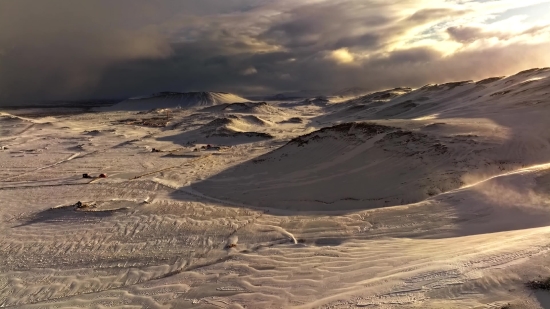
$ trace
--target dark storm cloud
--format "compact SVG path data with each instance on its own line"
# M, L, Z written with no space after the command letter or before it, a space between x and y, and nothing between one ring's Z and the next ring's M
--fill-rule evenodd
M138 26L141 22L132 18L120 19L119 16L140 14L144 20L155 20L155 15L150 13L151 5L138 3L128 7L129 1L120 1L106 7L105 1L80 1L56 0L40 1L18 0L14 1L9 0L0 2L0 99L2 103L9 104L13 101L44 99L74 95L86 90L98 80L103 69L115 62L146 58L168 57L171 53L171 46L157 31Z
M332 48L345 45L350 46L362 46L367 47L376 45L380 37L375 33L369 32L380 28L392 22L390 18L382 14L384 6L367 5L359 3L344 3L340 2L304 5L272 19L272 25L259 37L269 42L282 45L289 48L309 48L314 50Z
M527 67L536 67L545 57L550 44L534 46L520 44L512 47L496 47L484 50L463 51L444 58L438 51L428 48L419 48L397 51L377 57L353 66L342 66L318 57L292 61L285 60L294 55L286 53L267 53L260 56L250 54L224 58L224 65L206 65L195 58L181 57L174 59L157 61L152 65L147 65L133 74L131 70L137 67L132 64L110 70L104 77L103 88L116 92L122 89L131 93L137 83L144 94L164 90L201 90L230 91L249 94L268 93L306 89L318 91L319 94L335 91L353 85L360 85L372 90L402 86L421 86L428 83L473 79L482 79L486 77L517 73ZM257 74L244 76L236 68L245 68L253 65L257 70ZM124 78L135 74L142 78L129 81ZM503 73L503 62L508 69ZM526 62L526 52L530 56Z
M436 0L404 0L398 3L375 0L342 0L338 1L306 0L299 2L287 0L206 0L202 1L180 0L96 0L92 1L50 0L6 0L0 3L0 104L51 99L131 96L167 90L177 91L198 90L227 91L245 94L253 94L318 88L323 93L355 85L374 90L382 87L417 86L428 82L502 75L524 67L537 66L546 59L543 51L549 43L526 44L521 42L510 46L491 46L469 49L467 44L494 33L473 27L441 26L465 15L471 16L475 10L460 6L439 7ZM447 53L439 46L449 38L466 46ZM520 35L539 36L549 31L546 26L535 26ZM337 50L348 57L346 63L338 62L334 55ZM434 43L415 44L427 36L436 38ZM510 33L498 33L501 38Z
M383 40L381 36L374 33L368 33L359 36L347 37L340 39L333 44L332 45L333 48L336 49L348 47L352 47L371 48L376 46L380 46Z
M228 0L221 2L217 0L186 1L166 0L92 0L77 1L71 0L2 0L0 4L0 105L11 105L32 101L67 98L85 98L93 93L101 93L100 89L94 90L103 77L104 72L113 65L135 61L138 66L143 67L142 59L166 59L174 54L170 36L159 25L171 18L177 18L181 15L201 16L221 12L230 12L237 8L247 10L266 2L265 0ZM134 79L132 75L124 79Z
M383 60L389 63L401 64L412 63L425 63L435 61L441 57L441 53L429 48L423 47L414 48L403 50L399 50L391 53L387 58Z

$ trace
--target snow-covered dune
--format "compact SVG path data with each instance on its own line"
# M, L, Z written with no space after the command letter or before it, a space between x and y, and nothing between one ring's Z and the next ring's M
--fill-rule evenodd
M456 115L458 113L473 115L473 110L492 109L497 103L500 108L508 108L522 104L537 104L545 99L550 91L550 68L527 70L508 77L498 77L488 78L477 82L471 81L452 82L441 84L430 84L413 90L409 88L400 88L369 94L327 107L327 112L318 119L324 122L384 119L388 118L411 119L435 115L443 117L448 114Z
M308 95L277 102L249 102L235 95L218 93L164 93L128 100L108 111L93 113L61 113L46 118L37 110L11 110L0 113L0 292L0 307L15 308L388 308L397 309L422 308L544 308L544 303L524 283L550 277L550 69L532 69L507 77L426 85L417 89L397 88L365 94L359 89L348 89L351 99L317 98Z
M347 211L353 209L368 209L414 203L465 185L463 177L470 172L496 173L500 170L518 166L492 150L496 141L490 142L486 139L460 136L450 137L404 130L399 128L366 123L345 123L317 131L294 139L281 148L231 169L192 186L197 190L213 196L255 206L306 211Z

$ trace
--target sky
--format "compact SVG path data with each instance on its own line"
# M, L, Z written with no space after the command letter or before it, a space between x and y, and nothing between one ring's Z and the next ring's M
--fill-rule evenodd
M359 87L372 91L397 87L417 87L430 83L480 79L488 77L514 74L525 69L550 66L550 0L212 0L0 0L0 105L12 105L49 100L76 100L98 98L122 98L164 91L223 91L246 95L257 95L306 90L327 94L346 88Z

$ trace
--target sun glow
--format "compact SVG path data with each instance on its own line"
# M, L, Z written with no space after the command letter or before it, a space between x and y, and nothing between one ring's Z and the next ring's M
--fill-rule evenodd
M330 58L338 63L343 64L349 64L354 62L355 58L353 54L351 54L347 48L343 48L334 51L330 54Z

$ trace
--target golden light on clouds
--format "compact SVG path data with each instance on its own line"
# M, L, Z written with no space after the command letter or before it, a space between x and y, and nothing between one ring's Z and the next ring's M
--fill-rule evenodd
M330 53L330 58L336 62L340 64L350 64L354 62L355 58L353 54L351 54L347 48L340 48L342 49L335 50Z
M427 83L478 78L511 74L518 70L550 65L550 0L337 0L225 0L180 0L176 1L158 0L152 6L149 0L84 0L80 1L50 0L58 5L40 4L34 0L0 1L0 101L31 100L38 97L52 99L68 91L67 97L87 98L91 94L100 97L124 97L169 90L207 91L213 89L230 92L265 91L279 92L303 89L357 86L375 90L398 85L416 87ZM69 81L91 80L91 82L74 84Z

